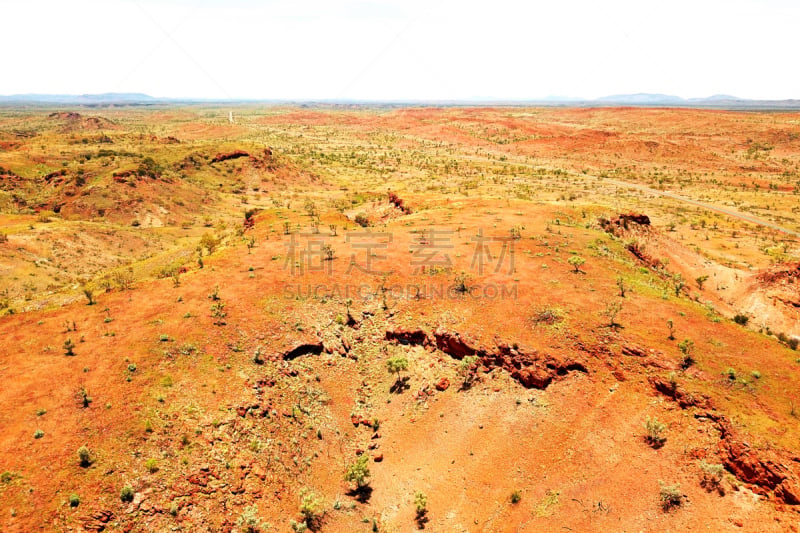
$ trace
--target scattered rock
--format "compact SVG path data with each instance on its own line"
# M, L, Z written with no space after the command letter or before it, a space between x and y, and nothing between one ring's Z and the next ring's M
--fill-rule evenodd
M436 383L435 388L439 391L444 391L448 389L450 385L450 381L446 378L442 378Z

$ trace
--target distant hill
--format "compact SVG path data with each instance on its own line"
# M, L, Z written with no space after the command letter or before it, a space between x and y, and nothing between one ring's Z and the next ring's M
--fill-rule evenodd
M210 103L229 104L271 104L280 103L320 105L346 105L441 106L532 105L586 107L619 106L646 107L698 107L732 109L800 109L800 99L778 100L754 100L742 99L732 95L720 94L699 98L684 98L673 95L654 93L639 93L610 95L594 99L564 96L549 96L542 98L520 99L425 100L381 101L335 100L322 99L314 101L257 99L158 98L142 93L103 93L101 94L67 95L35 94L0 95L0 105L53 105L60 106L137 105Z
M137 103L151 103L158 100L148 95L140 93L103 93L101 94L67 95L37 94L20 94L4 96L0 95L0 103L14 103L23 104L27 103L36 104L65 104L69 105L104 104L122 103L126 104Z

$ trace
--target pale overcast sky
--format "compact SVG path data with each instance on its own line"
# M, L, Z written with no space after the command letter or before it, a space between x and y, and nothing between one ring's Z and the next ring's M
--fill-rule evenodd
M800 3L795 0L574 0L517 2L509 0L478 2L466 0L171 0L156 2L152 0L0 0L3 50L0 60L0 94L31 93L79 94L109 92L138 92L164 97L409 100L414 99L526 99L555 95L593 98L610 94L648 92L694 97L723 93L746 98L800 98L800 71L797 67Z

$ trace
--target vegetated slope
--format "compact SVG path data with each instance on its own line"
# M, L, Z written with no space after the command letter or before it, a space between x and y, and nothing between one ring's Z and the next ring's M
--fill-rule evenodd
M74 212L48 213L40 203L62 197L56 194L16 185L2 215L4 287L12 295L0 320L0 425L0 529L7 531L66 530L244 530L250 517L281 530L364 531L430 531L664 530L783 531L793 527L798 501L797 352L790 347L791 303L781 315L747 306L747 299L792 294L796 242L656 198L577 178L562 170L559 154L519 155L501 116L515 113L518 124L559 129L564 119L598 121L597 114L529 110L243 111L233 126L202 109L114 114L114 148L139 155L85 156L82 165L96 188ZM48 140L19 141L27 150L0 154L0 165L34 181L34 164L81 166L78 153L62 157L63 133L38 133ZM604 110L603 120L637 123L656 117L668 128L715 121L707 115ZM774 207L772 213L792 219L791 191L741 192L734 187L724 193ZM490 128L478 136L462 125L457 136L440 136L452 116ZM137 207L95 213L105 195L125 206L129 192L142 195ZM24 311L56 276L47 310ZM366 457L365 487L344 475ZM68 282L72 304L54 307L59 287ZM749 315L746 326L730 320L740 312ZM617 158L598 146L595 158ZM760 320L782 326L768 332ZM26 206L12 201L24 191Z

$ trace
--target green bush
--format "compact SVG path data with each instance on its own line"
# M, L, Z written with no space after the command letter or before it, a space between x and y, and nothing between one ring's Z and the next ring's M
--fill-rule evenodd
M133 501L135 492L131 486L127 485L122 488L120 494L120 498L122 502L128 503Z
M77 507L80 503L80 497L76 494L71 494L69 497L69 503L72 508Z

